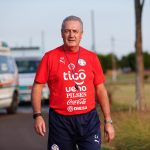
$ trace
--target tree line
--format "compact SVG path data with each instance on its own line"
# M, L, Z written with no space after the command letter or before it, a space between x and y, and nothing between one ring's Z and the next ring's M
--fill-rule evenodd
M113 64L113 60L112 62L113 56L116 64L116 69L120 69L125 72L130 72L128 71L135 72L136 70L136 54L137 53L133 52L131 53L130 53L126 55L121 57L121 59L120 59L115 55L114 57L111 53L106 55L100 54L98 54L98 57L100 61L104 71L105 74L107 70L112 70ZM150 53L146 52L143 52L143 58L144 66L144 70L150 70Z

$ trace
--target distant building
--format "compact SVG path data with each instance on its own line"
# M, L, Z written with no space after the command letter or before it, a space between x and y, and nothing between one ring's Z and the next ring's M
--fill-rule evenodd
M14 57L41 57L45 54L41 51L40 47L13 47L11 48L12 54Z

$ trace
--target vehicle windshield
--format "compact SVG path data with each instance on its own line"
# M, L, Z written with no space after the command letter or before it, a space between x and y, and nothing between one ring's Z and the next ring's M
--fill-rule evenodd
M37 69L38 65L40 61L41 60L16 60L16 62L18 69L19 73L35 73Z
M13 59L11 57L5 56L0 56L0 74L9 73L14 73L15 72L15 68Z

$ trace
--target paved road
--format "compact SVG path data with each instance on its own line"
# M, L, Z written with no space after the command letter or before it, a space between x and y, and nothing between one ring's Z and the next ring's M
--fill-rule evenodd
M19 109L17 114L13 115L7 115L4 111L0 111L0 150L46 150L47 144L47 133L44 138L39 136L34 132L33 125L34 120L32 118L32 114L31 107L29 106L21 106ZM47 114L48 108L46 107L44 107L44 117L47 121ZM47 125L47 122L46 123Z

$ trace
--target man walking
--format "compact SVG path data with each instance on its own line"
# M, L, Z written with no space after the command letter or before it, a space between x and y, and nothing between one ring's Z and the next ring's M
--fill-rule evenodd
M79 149L80 150L99 150L101 143L100 122L99 117L96 111L95 106L95 94L97 95L98 101L103 112L105 125L104 126L105 130L104 130L107 141L110 142L114 138L115 134L110 114L110 109L109 102L106 90L104 84L105 80L101 66L96 54L80 46L80 42L82 38L83 34L83 23L81 19L75 16L69 16L63 20L61 29L61 33L63 40L63 45L60 46L52 50L47 52L42 59L38 68L35 79L32 91L32 95L33 115L35 119L35 130L39 135L44 136L46 131L45 122L42 116L41 109L41 92L43 87L46 82L50 90L49 107L49 131L48 146L48 150L75 150L77 144Z

